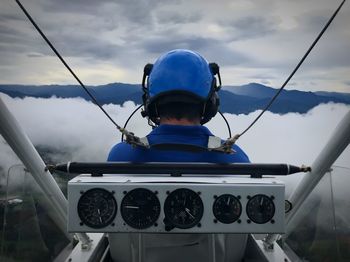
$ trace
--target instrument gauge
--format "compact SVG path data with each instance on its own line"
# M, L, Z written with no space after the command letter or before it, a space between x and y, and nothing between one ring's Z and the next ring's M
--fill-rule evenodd
M98 188L93 188L83 193L78 202L78 214L82 224L84 224L92 228L99 229L108 226L114 219L117 213L117 203L112 193L104 189Z
M227 224L229 224L235 222L240 216L242 211L242 207L240 202L238 198L230 194L223 194L216 198L216 199L213 205L213 213L216 219L222 223Z
M204 208L203 203L199 194L189 189L181 188L182 189L177 189L170 193L166 199L164 205L165 218L168 224L181 229L186 229L191 228L198 225L203 215Z
M266 223L272 219L275 213L275 206L272 198L262 194L258 194L250 198L247 204L246 211L249 218L253 222L258 224L262 224Z
M155 224L159 217L160 213L160 203L155 193L147 189L142 188L138 188L132 190L125 195L122 201L121 206L121 214L126 224L133 228L138 229L145 229Z

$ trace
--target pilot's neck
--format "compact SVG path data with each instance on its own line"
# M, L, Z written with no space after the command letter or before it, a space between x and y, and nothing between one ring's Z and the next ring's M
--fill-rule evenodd
M173 118L161 118L160 120L160 124L175 125L182 125L187 126L200 125L200 121L195 120L191 120L184 118L179 119Z

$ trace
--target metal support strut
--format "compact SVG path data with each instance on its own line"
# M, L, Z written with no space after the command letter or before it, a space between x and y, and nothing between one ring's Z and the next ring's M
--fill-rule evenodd
M48 171L44 162L18 122L8 109L0 96L0 133L31 174L43 192L46 198L51 205L54 211L58 215L52 218L65 234L67 238L71 238L67 231L67 214L68 202L49 171ZM91 242L87 234L81 233L76 235L82 243L82 247L89 248Z
M333 164L350 143L350 110L343 118L338 125L335 130L328 142L325 146L312 165L312 171L304 176L299 185L294 191L289 198L289 201L293 204L293 208L286 216L286 225L290 224L302 205L306 199L317 185L322 178L330 169ZM264 240L265 248L270 249L273 245L276 240L281 236L277 234L268 234Z

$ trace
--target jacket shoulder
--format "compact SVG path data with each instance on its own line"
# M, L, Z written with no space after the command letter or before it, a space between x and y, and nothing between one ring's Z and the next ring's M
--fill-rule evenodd
M124 142L122 142L113 146L109 153L107 160L108 161L130 161L130 157L134 152L134 150L132 146Z

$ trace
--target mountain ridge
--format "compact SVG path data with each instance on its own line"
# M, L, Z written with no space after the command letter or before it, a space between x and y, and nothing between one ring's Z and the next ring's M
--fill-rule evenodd
M249 83L249 84L238 86L223 86L219 93L221 111L225 113L242 114L248 114L265 107L278 90L271 87L256 83ZM274 113L283 114L292 112L299 113L305 113L319 104L332 102L337 103L350 104L350 94L346 93L328 92L308 92L297 90L283 90L278 97L269 110ZM0 85L0 91L12 97L16 97L23 98L28 96L42 98L49 98L55 96L61 98L71 98L80 97L88 101L92 101L80 86L76 85ZM142 90L140 84L113 83L96 86L87 86L89 90L101 104L121 104L127 101L132 101L138 104L142 104Z

